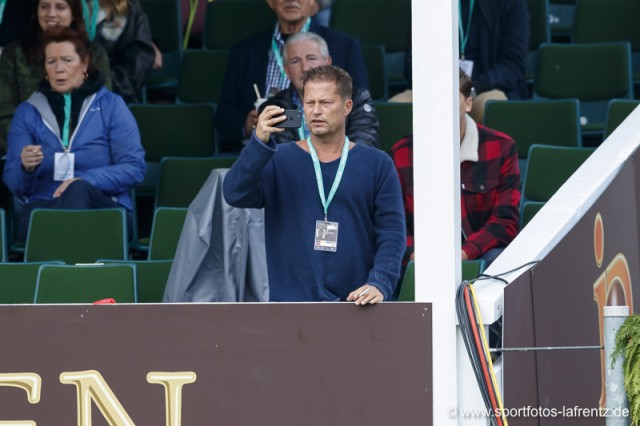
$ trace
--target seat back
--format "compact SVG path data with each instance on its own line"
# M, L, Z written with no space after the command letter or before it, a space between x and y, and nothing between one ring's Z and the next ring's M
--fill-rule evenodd
M372 102L376 111L376 115L379 121L379 145L381 149L391 155L391 146L404 137L413 133L413 117L412 113L413 103L379 102Z
M402 282L399 294L398 301L415 301L415 265L413 260L408 262ZM469 281L478 277L486 268L486 262L481 259L462 261L461 265L462 269L461 276L463 280Z
M204 183L205 183L213 169L222 168L230 168L238 157L226 156L219 157L199 158L190 158L168 157L164 158L161 162L159 179L156 194L156 208L161 207L178 207L187 208L198 193Z
M577 43L592 43L605 42L628 41L631 45L632 51L640 51L640 32L637 27L640 20L640 3L636 0L581 0L576 3L576 7L572 35L572 42Z
M145 82L145 88L166 87L175 87L177 84L181 58L183 41L181 27L180 5L178 0L142 0L140 3L144 11L148 18L153 39L163 56L163 66L159 69L152 69L148 75Z
M273 30L276 22L275 14L264 0L217 0L208 3L207 7L203 40L206 49L228 49L237 42L262 31L269 29Z
M549 0L549 18L551 34L554 41L569 41L571 37L577 0Z
M469 281L473 280L479 277L483 273L486 268L486 264L485 260L481 259L470 260L462 261L462 265L461 276L462 280Z
M411 6L411 0L395 0L391 3L387 0L341 0L332 2L330 21L330 27L337 30L356 37L362 45L383 45L385 50L385 71L387 82L387 88L394 92L404 90L410 82L406 81L403 71L406 52L411 50L410 38ZM372 84L370 79L370 89L376 89ZM374 96L373 99L380 99Z
M415 265L413 260L410 260L407 265L403 278L398 298L398 301L415 301Z
M331 10L330 27L356 37L364 45L383 45L387 52L409 51L409 41L407 37L411 20L411 0L395 0L392 4L386 0L340 0L333 3Z
M0 304L29 304L33 303L37 281L38 273L40 266L44 263L40 262L28 263L20 262L12 262L8 263L0 263Z
M7 262L7 255L8 251L7 244L7 226L5 213L4 209L0 208L0 262Z
M530 20L530 33L527 63L525 73L525 77L528 83L532 84L534 79L539 47L543 44L551 41L551 37L549 19L548 0L527 0Z
M162 303L164 293L169 274L172 266L172 260L143 260L133 261L129 260L125 263L135 265L136 273L137 299L137 303ZM107 260L101 260L101 262L109 264L114 263L123 263L119 261Z
M155 211L151 235L150 240L148 256L149 260L165 260L174 258L176 250L184 224L188 209L184 208L158 207Z
M579 123L579 107L577 99L565 99L563 100L529 101L505 101L491 100L487 102L485 107L484 122L490 128L506 133L515 140L518 151L518 157L526 160L531 144L541 144L559 146L580 146L581 136L581 131Z
M545 204L545 202L537 201L527 201L522 204L520 211L521 229L524 228Z
M135 266L128 264L120 264L116 265L40 265L35 294L34 303L92 303L100 299L112 298L118 303L135 303L137 298Z
M184 51L177 92L178 101L184 103L209 103L217 105L222 90L228 58L228 50L197 50L193 49Z
M593 152L593 148L562 147L541 145L532 145L529 152L528 159L528 164L523 183L522 196L522 205L527 201L547 202L552 196L582 164Z
M573 43L589 43L623 41L627 41L631 44L633 79L637 85L640 81L640 32L637 27L640 17L640 3L636 0L581 0L576 3L576 7L572 38Z
M383 45L363 45L362 49L368 76L370 93L373 100L385 100L388 98L387 77L385 66L385 50Z
M627 117L640 103L638 100L624 100L614 99L609 102L605 126L604 135L605 140Z
M615 43L571 44L545 44L540 47L538 65L534 88L534 97L552 99L577 98L580 102L580 116L583 132L602 134L608 102L612 98L631 99L633 94L630 45L625 41Z
M141 141L146 153L145 159L149 162L159 162L163 157L170 156L212 156L215 151L215 137L214 110L212 106L208 104L174 105L160 104L148 105L137 104L129 106L135 118L141 134Z
M27 262L32 262L60 260L68 264L83 263L91 263L100 258L126 259L128 255L128 241L126 211L122 208L112 208L110 209L73 210L34 209L31 214L24 259Z

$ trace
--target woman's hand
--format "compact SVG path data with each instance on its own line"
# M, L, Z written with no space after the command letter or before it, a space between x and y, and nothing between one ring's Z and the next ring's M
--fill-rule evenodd
M71 178L73 179L68 179L62 182L62 183L54 192L53 197L56 198L60 197L67 188L71 183L80 179L81 178Z
M33 172L41 163L43 159L42 147L39 145L28 145L23 148L21 155L21 163L25 170L29 172Z

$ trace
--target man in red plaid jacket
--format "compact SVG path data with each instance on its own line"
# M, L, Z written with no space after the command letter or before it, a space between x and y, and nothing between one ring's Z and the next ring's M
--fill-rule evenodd
M476 123L468 114L472 105L472 81L460 70L460 168L461 194L462 260L483 258L489 265L513 239L519 230L520 176L515 141L505 134ZM405 262L413 258L413 215L414 211L413 198L413 136L408 136L395 144L392 149L394 161L399 174L404 198L407 226L407 247Z

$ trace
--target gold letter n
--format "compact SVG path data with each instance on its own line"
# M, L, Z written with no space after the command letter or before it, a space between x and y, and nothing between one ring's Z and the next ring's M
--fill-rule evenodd
M111 426L135 426L135 425L101 375L98 371L92 370L87 371L71 372L64 372L60 374L60 382L64 384L72 384L76 386L77 390L77 402L78 426L91 426L91 402L94 401L104 417L108 421Z

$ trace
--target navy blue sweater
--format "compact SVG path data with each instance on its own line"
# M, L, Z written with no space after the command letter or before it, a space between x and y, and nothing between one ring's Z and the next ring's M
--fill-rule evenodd
M337 252L314 251L316 221L324 218L323 208L318 191L311 155L294 143L276 145L272 138L267 145L257 139L255 133L225 178L223 190L226 201L233 206L247 208L265 208L265 236L271 301L330 301L345 300L349 293L366 283L376 286L387 300L392 294L398 279L405 242L404 212L398 177L390 157L381 151L359 144L351 148L341 183L328 209L328 220L339 222ZM330 190L338 168L339 160L321 164L326 196Z

